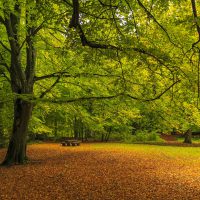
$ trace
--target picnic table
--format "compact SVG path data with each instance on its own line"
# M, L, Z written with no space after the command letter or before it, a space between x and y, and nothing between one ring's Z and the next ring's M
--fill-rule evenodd
M69 139L64 141L60 144L63 146L80 146L80 144L81 142L77 140L73 139Z

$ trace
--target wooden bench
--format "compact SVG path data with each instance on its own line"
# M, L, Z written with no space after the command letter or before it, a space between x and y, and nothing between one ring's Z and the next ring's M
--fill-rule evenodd
M81 142L77 140L66 140L60 143L62 144L60 145L65 146L80 146L80 144Z

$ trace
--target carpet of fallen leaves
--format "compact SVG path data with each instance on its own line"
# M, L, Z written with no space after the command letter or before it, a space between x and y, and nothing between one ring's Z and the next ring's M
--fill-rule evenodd
M200 159L183 158L176 156L171 156L162 151L151 151L152 147L143 151L143 145L136 149L119 147L117 144L111 146L107 144L102 145L98 144L83 144L79 147L63 147L58 144L36 144L28 146L28 155L31 160L28 164L9 167L0 167L0 200L47 200L56 200L60 199L67 200L139 200L151 199L154 200L159 199L163 200L182 199L200 200ZM5 148L0 151L0 161L2 161L5 154Z

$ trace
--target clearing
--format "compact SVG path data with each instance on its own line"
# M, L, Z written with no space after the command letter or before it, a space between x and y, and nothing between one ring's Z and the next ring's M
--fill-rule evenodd
M200 200L200 148L196 147L178 147L131 144L105 144L96 143L92 144L83 144L79 147L63 147L58 144L39 144L29 145L28 152L31 162L26 165L20 165L9 167L0 167L0 199L5 200L46 200L44 199L55 200L61 199L70 200L134 200L159 199L170 200L175 199ZM5 148L0 151L0 162L5 154Z

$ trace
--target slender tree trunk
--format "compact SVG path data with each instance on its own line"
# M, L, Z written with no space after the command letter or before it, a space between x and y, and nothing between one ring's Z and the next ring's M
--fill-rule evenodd
M80 134L79 139L82 139L80 140L84 141L84 134L83 129L83 125L82 121L80 121L80 125L79 134Z
M88 141L88 138L90 131L88 128L84 128L84 133L85 141Z
M104 142L104 134L102 134L101 141L102 142Z
M14 110L14 118L13 129L8 148L6 156L3 163L1 164L5 165L16 164L21 164L25 163L26 159L26 147L28 128L28 124L31 116L32 110L33 107L31 103L25 101L20 99L18 99L15 101Z
M58 135L58 120L56 119L54 119L54 137L58 138L57 137Z
M78 121L76 117L74 119L74 138L77 139L78 139Z
M109 127L108 133L107 133L105 137L105 141L108 142L109 139L112 131L112 127Z

